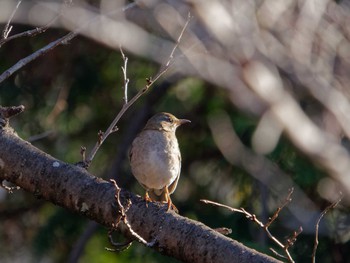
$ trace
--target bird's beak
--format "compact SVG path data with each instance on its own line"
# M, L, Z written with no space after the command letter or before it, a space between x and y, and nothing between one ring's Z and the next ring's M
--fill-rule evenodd
M178 126L180 126L187 123L191 123L191 121L186 119L179 119L178 122Z

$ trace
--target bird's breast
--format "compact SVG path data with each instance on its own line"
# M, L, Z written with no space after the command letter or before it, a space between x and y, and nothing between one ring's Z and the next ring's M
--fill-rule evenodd
M137 180L143 185L149 189L161 189L169 185L179 176L181 164L180 162L181 158L177 139L176 139L175 134L152 130L143 130L134 141L132 145L132 154L130 162L132 171Z

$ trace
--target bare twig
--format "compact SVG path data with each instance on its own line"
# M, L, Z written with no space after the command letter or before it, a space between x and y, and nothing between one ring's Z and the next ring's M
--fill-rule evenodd
M303 230L301 226L300 226L298 230L293 232L293 233L286 241L284 245L283 250L286 255L289 262L293 263L294 261L291 256L288 249L295 243L297 238L301 233Z
M276 256L284 259L289 259L287 257L279 253L275 250L273 248L269 248L272 253Z
M108 231L108 237L109 241L114 248L113 249L105 247L107 248L104 248L108 251L113 252L119 252L128 249L132 244L133 240L129 240L125 242L122 243L116 242L113 240L113 236L112 235L114 231L114 229L112 229Z
M115 180L111 179L110 180L114 185L116 189L116 191L115 198L118 205L120 216L118 218L114 227L116 228L119 224L121 219L128 229L131 235L137 240L147 246L152 247L156 241L148 242L146 240L133 230L127 218L127 217L126 213L131 204L129 200L128 206L126 209L122 204L120 200L120 193L121 189L117 184Z
M14 190L20 190L20 187L18 186L8 186L4 184L4 181L1 181L0 187L1 187L6 190L9 194L13 193Z
M0 47L6 43L14 39L16 39L22 37L32 37L45 32L58 17L58 16L51 21L51 22L44 26L40 27L16 34L6 38L1 39L0 42Z
M25 107L22 105L18 105L20 106L14 106L4 107L0 106L0 118L10 119L10 118L15 116L21 113L25 110Z
M170 54L168 62L165 65L165 67L169 67L169 65L173 58L174 54L174 53L176 49L180 43L182 37L191 19L191 15L192 14L188 13L188 16L184 26L183 27L177 40L176 43L175 47L173 48L171 53Z
M18 9L20 4L21 4L22 0L19 0L9 19L5 26L4 31L3 29L2 39L7 39L12 29L12 26L10 24L15 14Z
M287 253L289 251L287 251L289 247L293 246L296 241L297 237L301 234L303 230L301 226L300 226L298 230L294 231L292 235L286 240L285 249Z
M221 207L225 208L233 212L235 212L242 213L246 215L248 213L243 209L241 209L233 208L229 206L222 204L212 201L204 199L201 199L200 201L206 204L210 204Z
M215 228L214 230L219 233L224 235L228 235L232 233L232 229L230 229L225 227L221 227L219 228Z
M14 73L32 61L43 55L47 53L56 47L60 45L65 45L71 40L78 35L81 30L89 24L96 20L98 16L90 21L86 24L74 31L69 33L62 37L52 42L28 56L20 60L14 65L8 69L0 75L0 84ZM50 22L46 25L42 27L15 35L7 40L3 41L0 41L0 46L6 42L14 38L25 36L32 36L46 31L49 26L59 17L60 18L63 8L58 15ZM65 6L70 5L72 1L65 1Z
M127 69L128 57L126 57L121 47L120 46L120 50L124 63L124 65L120 68L122 68L124 83L123 87L124 93L124 103L126 104L128 101L128 88L129 78L127 78Z
M22 32L8 37L9 31L8 34L6 36L1 39L0 40L0 47L7 42L12 41L10 40L16 39L22 37L32 37L42 33L46 32L55 21L62 15L64 8L65 7L70 5L71 4L66 1L65 3L58 14L48 23L46 25ZM21 1L20 0L16 8L17 9ZM11 20L13 16L12 14L11 18Z
M281 206L278 207L272 217L270 218L269 219L265 226L267 228L276 220L280 212L287 204L291 202L292 198L291 200L292 193L293 195L294 188L290 188L292 189L289 189L289 192L287 196Z
M96 144L90 153L86 161L87 168L90 165L99 148L110 134L116 130L116 125L120 119L129 108L131 106L145 93L146 93L153 84L162 76L166 73L171 65L173 59L173 55L179 44L191 17L189 16L187 21L184 26L178 38L176 43L173 48L167 61L164 66L160 68L157 74L152 78L146 78L146 84L131 100L126 103L124 103L122 108L117 115L110 125Z
M315 239L312 256L312 263L315 263L316 261L316 256L317 248L319 243L318 239L319 225L321 220L325 215L330 210L334 208L339 204L342 199L342 193L340 197L338 200L331 204L323 210L323 211L320 215L318 219L316 224L315 235Z
M7 79L9 77L18 70L39 57L47 53L56 47L60 45L64 45L66 44L78 34L78 32L71 32L53 42L52 42L28 56L20 60L14 65L10 68L8 69L0 75L0 83Z
M86 158L86 147L82 146L81 147L80 153L82 157L82 162L85 162Z
M24 111L25 107L22 105L18 106L2 107L0 104L0 129L8 127L9 123L9 119L14 116Z
M100 130L99 129L98 136L98 142L97 143L101 145L103 136L104 136L104 133Z
M293 188L290 189L288 194L281 206L277 208L275 212L271 218L265 224L260 221L255 215L248 212L243 208L239 209L208 200L203 199L199 200L206 204L210 204L221 207L225 208L233 212L243 213L246 217L246 218L254 222L262 228L264 229L268 237L281 248L282 248L286 256L281 255L271 248L271 250L275 255L288 260L290 262L294 262L288 250L292 246L296 240L297 236L303 231L301 227L296 231L293 232L292 236L288 238L284 244L280 241L274 236L272 234L269 230L269 226L275 221L281 211L291 200L291 196L293 192Z

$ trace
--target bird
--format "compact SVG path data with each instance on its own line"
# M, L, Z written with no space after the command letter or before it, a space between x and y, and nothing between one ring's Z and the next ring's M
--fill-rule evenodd
M135 138L132 143L129 154L130 165L132 173L142 187L146 190L145 194L146 206L148 202L157 201L164 202L168 204L167 211L171 208L178 212L170 197L170 196L176 189L180 175L181 167L181 155L178 142L175 133L178 127L192 121L185 119L179 119L170 113L160 112L150 118L143 129Z

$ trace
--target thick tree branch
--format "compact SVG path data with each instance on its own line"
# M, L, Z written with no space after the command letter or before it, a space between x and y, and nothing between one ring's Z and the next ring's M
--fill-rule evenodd
M115 203L115 187L110 183L90 174L83 168L65 163L41 151L19 137L10 128L6 127L0 127L0 180L6 180L15 184L41 198L87 217L111 229L116 221L118 208ZM130 200L131 205L127 212L128 221L134 230L147 241L154 241L153 249L169 256L174 257L185 262L279 262L279 261L251 249L245 247L241 244L220 234L201 223L182 217L172 212L166 212L166 207L162 207L158 204L150 203L147 209L143 199L125 190L121 190L120 199L124 206ZM130 237L126 229L122 227L123 235Z

